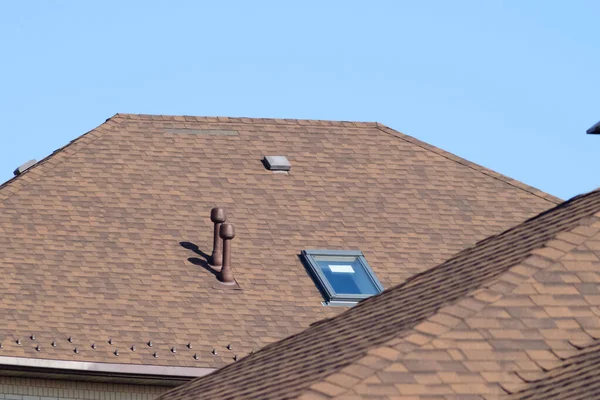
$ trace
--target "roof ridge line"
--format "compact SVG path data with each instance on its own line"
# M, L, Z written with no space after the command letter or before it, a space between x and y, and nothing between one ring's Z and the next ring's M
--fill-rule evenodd
M526 192L556 205L564 201L557 197L544 192L536 188L480 165L463 158L411 136L395 130L383 124L376 122L376 128L387 134L415 145L432 152L440 156L483 174L497 180Z
M100 133L91 143L96 140L104 133L115 128L114 127L120 123L116 121L113 125L106 127L107 123L114 121L120 117L117 113L111 117L107 118L102 124L82 134L63 146L57 149L39 161L22 173L13 177L0 185L0 203L3 203L17 193L19 190L28 185L35 182L42 177L42 173L38 172L39 168L55 160L57 155L62 154L80 143L84 139L96 132ZM5 191L20 183L20 185L3 197L2 195ZM62 161L51 165L52 168L63 162ZM65 160L75 154L76 151L66 157Z
M307 126L314 125L323 127L332 126L354 129L361 128L374 128L378 125L376 121L362 121L340 120L313 119L293 118L265 118L243 117L209 116L176 115L164 114L146 114L124 113L118 113L114 115L127 119L146 119L154 121L170 121L174 120L182 122L219 123L236 123L259 124L277 124Z

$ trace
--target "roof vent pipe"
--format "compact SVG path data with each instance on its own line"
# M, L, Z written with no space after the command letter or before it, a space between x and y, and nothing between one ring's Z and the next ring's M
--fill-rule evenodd
M222 260L223 256L222 251L222 241L220 237L220 227L222 223L226 221L226 217L225 212L222 208L213 208L211 211L211 220L214 224L213 250L210 259L210 265L218 267L222 265Z
M231 241L235 236L235 230L233 224L223 223L220 227L220 236L223 240L223 260L221 269L220 274L220 278L221 282L229 284L235 283L232 272L231 267Z

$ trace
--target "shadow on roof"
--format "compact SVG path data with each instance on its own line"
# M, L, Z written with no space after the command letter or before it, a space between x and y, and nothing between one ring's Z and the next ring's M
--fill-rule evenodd
M190 257L186 260L193 264L201 267L217 277L219 277L219 271L215 269L208 264L208 260L210 259L210 256L202 251L197 245L191 242L183 241L179 244L184 248L192 251L196 254L202 257L203 259L196 257Z

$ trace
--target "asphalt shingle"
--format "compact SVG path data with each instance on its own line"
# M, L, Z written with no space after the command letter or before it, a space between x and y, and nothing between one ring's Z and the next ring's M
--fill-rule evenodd
M323 299L298 257L305 248L361 249L385 288L392 286L439 263L482 238L501 231L554 205L560 200L376 123L122 115L117 115L0 187L0 321L1 354L5 356L119 363L208 367L220 367L265 345L301 331L317 320L337 316L344 308L322 306ZM212 248L210 209L216 205L225 208L238 233L233 242L233 271L241 290L221 289L205 260ZM285 155L293 165L290 174L279 174L266 170L261 162L263 155ZM415 322L430 312L424 309L410 316Z

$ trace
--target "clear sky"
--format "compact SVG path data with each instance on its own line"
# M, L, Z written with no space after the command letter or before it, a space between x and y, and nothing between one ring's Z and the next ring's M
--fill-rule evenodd
M40 159L119 112L134 113L268 117L376 121L565 199L600 186L600 136L585 135L585 130L600 119L600 2L595 0L381 1L176 1L62 1L0 1L0 183L10 178L14 169L31 158Z

